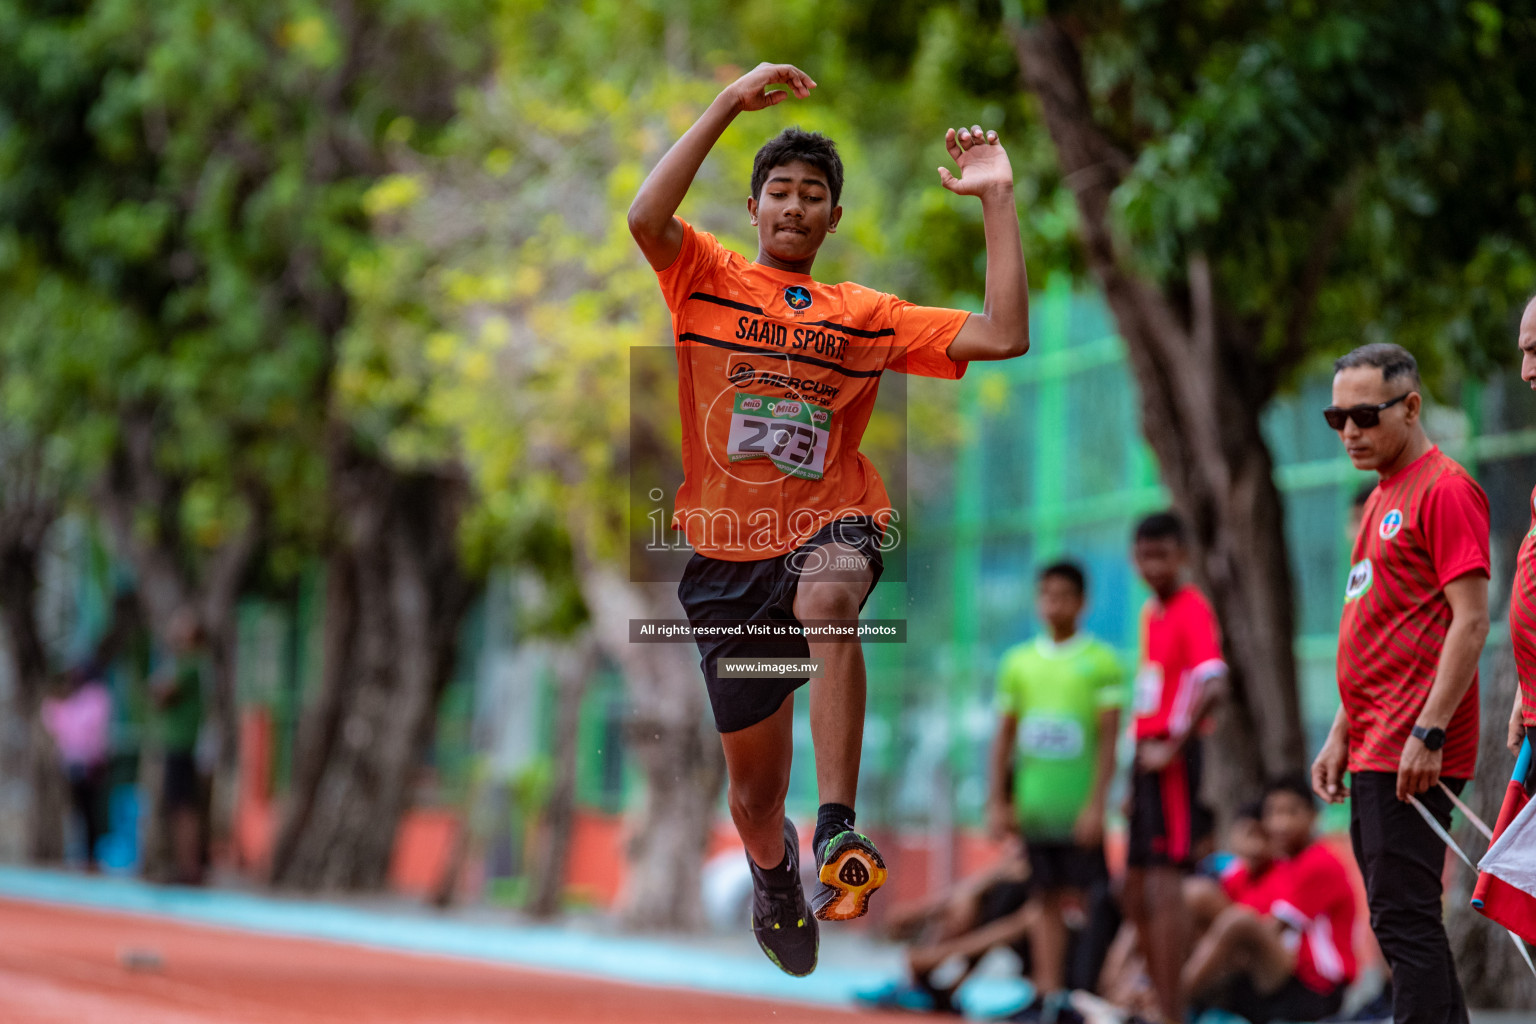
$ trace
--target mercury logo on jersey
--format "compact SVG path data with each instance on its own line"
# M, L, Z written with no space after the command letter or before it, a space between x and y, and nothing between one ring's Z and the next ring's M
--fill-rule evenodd
M1398 508L1385 513L1378 529L1379 537L1384 540L1391 540L1399 533L1403 525L1403 513Z
M757 370L750 363L740 362L730 367L726 374L727 380L741 389L754 384L787 391L786 397L803 398L819 404L830 405L840 393L839 387L810 378L805 378L764 370Z
M1370 559L1365 559L1352 566L1347 582L1345 596L1347 602L1359 597L1369 590L1373 581L1373 568Z

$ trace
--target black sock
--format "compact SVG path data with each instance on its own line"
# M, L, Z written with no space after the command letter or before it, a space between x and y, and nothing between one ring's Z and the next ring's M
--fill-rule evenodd
M933 984L930 974L914 974L914 986L929 995L933 999L935 1012L951 1013L957 1012L953 1005L953 989L942 988Z
M852 808L836 803L824 803L819 807L817 823L813 837L813 849L819 851L827 840L841 832L852 828L855 822L855 813Z
M753 876L764 888L774 890L785 890L799 884L798 873L792 869L792 862L788 854L786 841L785 854L778 864L770 868L763 868L747 853L747 857Z

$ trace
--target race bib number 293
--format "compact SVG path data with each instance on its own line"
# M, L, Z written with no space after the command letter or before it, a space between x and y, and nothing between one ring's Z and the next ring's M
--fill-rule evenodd
M733 462L766 457L779 469L787 474L807 479L821 479L824 474L832 412L799 399L777 398L739 393L734 399L727 450L728 459Z

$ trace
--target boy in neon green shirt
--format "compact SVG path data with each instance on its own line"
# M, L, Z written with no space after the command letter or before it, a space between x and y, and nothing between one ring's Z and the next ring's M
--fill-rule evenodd
M1006 651L999 668L995 701L999 719L990 768L989 828L996 837L1018 830L1026 840L1034 885L1042 911L1030 940L1036 986L1042 996L1034 1009L1041 1019L1065 1020L1065 968L1067 931L1062 911L1065 904L1107 876L1103 846L1106 795L1115 770L1115 748L1125 677L1117 657L1105 643L1077 629L1086 599L1086 581L1082 570L1072 562L1058 562L1043 569L1038 577L1037 610L1045 630L1037 638Z

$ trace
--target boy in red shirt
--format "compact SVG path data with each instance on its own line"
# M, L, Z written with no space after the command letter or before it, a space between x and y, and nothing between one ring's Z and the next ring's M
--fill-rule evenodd
M887 874L875 845L853 828L865 701L865 673L860 644L825 634L766 640L752 629L853 623L881 573L889 500L876 470L858 448L885 370L957 379L971 360L1011 358L1028 348L1028 289L1009 161L995 133L974 126L946 133L946 145L961 173L939 172L943 187L981 200L988 257L984 313L925 308L858 285L817 283L809 274L821 244L839 225L843 168L831 139L787 129L757 153L746 210L758 232L758 255L750 262L674 215L710 149L738 114L810 94L816 82L792 65L762 64L726 88L649 174L629 210L630 231L657 275L674 320L684 475L673 518L695 549L678 591L697 636L703 671L727 763L730 808L754 876L753 930L762 949L783 971L801 976L815 969L818 921L859 918ZM793 693L808 677L745 678L719 666L720 658L807 658L821 660L824 674L809 691L820 807L813 845L820 882L808 908L798 875L799 839L784 813L792 753Z
M1192 940L1197 941L1220 913L1261 882L1272 866L1271 844L1262 824L1263 807L1261 799L1238 806L1229 827L1225 851L1213 854L1201 863L1201 871L1185 880L1183 889L1190 916Z
M1255 1024L1273 1021L1316 1021L1336 1014L1357 970L1352 944L1356 908L1354 893L1344 866L1332 852L1313 838L1317 810L1307 780L1299 777L1272 782L1265 793L1263 825L1272 845L1276 864L1217 918L1193 952L1182 976L1188 997L1234 1012Z
M1142 613L1142 663L1135 682L1132 732L1137 746L1132 777L1125 907L1138 932L1162 1016L1168 1022L1182 1020L1178 979L1190 941L1191 924L1182 886L1211 838L1213 818L1201 799L1203 755L1197 728L1223 689L1226 675L1214 613L1198 589L1184 579L1188 557L1182 523L1166 511L1147 517L1136 528L1133 551L1137 571L1153 592Z

